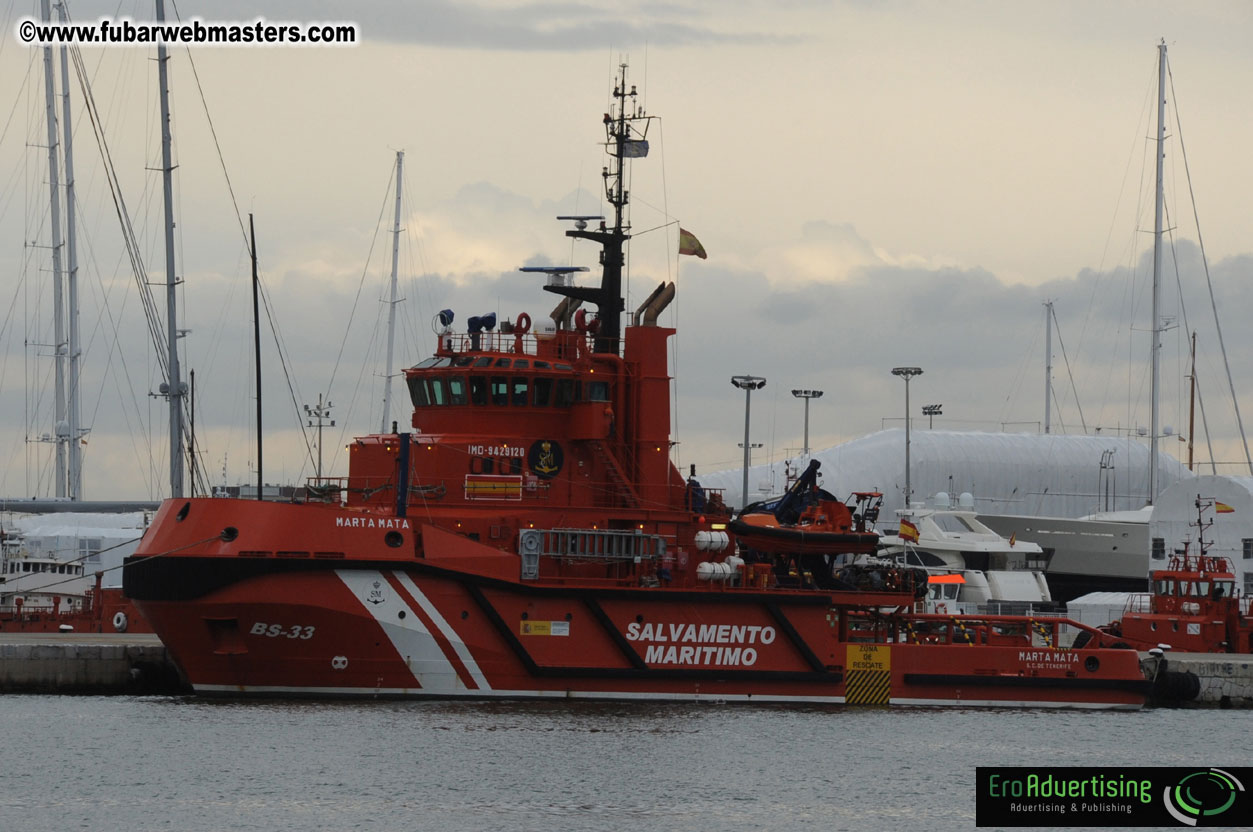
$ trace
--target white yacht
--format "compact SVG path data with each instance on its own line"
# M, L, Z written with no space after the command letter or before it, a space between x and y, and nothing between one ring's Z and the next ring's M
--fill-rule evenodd
M927 503L896 511L899 521L898 534L883 536L878 556L925 569L929 574L927 612L956 613L1018 614L1028 610L1052 609L1055 605L1042 573L1043 549L1035 543L1004 538L980 521L974 507L974 497L963 492L954 503L947 492L939 492Z

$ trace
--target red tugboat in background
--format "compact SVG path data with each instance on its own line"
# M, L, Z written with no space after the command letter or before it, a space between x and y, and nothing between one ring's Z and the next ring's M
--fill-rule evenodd
M1133 595L1122 618L1100 628L1105 635L1101 643L1124 643L1145 650L1160 646L1177 652L1253 654L1253 599L1239 596L1233 564L1227 558L1209 555L1210 542L1205 539L1205 532L1214 522L1204 520L1206 510L1213 508L1215 500L1198 496L1196 502L1199 553L1189 553L1190 542L1171 558L1168 568L1151 572L1152 595L1146 597Z
M870 543L864 515L856 540L827 541L816 551L784 544L743 550L752 563L739 557L723 497L682 476L670 461L670 383L666 345L674 330L656 325L675 285L659 286L620 332L627 197L624 160L645 156L648 123L623 67L605 123L610 166L604 172L613 225L578 216L567 235L599 244L603 274L598 287L571 286L570 268L550 269L548 291L564 296L548 323L523 315L496 328L494 315L469 319L467 333L452 331L453 313L440 313L436 354L405 373L414 407L411 431L361 437L352 443L348 478L315 482L316 499L293 505L225 499L175 499L165 502L125 570L124 587L162 639L196 692L223 695L521 697L1139 708L1149 689L1134 649L1057 649L1066 620L1002 616L950 617L914 613L926 591L925 574L890 564L833 570L832 555L863 550ZM578 307L586 301L597 306L591 321Z

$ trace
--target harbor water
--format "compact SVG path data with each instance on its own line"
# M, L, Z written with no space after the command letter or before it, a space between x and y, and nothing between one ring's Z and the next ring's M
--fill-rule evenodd
M86 697L0 696L0 829L28 832L79 830L566 830L769 830L973 829L975 766L1248 765L1251 718L1249 711L1152 709L1136 712L950 709L758 708L715 704L477 703L445 702L285 702L206 700L189 697Z

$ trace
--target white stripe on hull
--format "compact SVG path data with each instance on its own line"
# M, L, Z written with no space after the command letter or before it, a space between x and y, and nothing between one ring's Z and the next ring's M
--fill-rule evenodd
M423 624L420 617L400 596L381 572L355 569L340 569L335 572L378 623L398 654L405 662L415 681L415 687L430 695L454 695L467 690L450 661L433 636ZM371 689L329 687L327 691L341 690L350 694L370 695ZM399 688L394 695L413 695L413 689ZM313 693L321 689L308 689Z
M480 689L487 690L491 687L468 648L454 629L450 626L437 609L407 573L397 571L396 576L400 582L412 595L444 637L451 645Z
M846 704L843 696L805 696L612 691L514 690L460 690L446 693L423 689L390 688L193 685L197 693L216 693L370 697L453 698L484 699L559 699L635 701L660 701L718 703L741 703ZM908 707L992 707L1031 708L1069 708L1099 710L1138 710L1141 706L1134 704L1023 700L997 700L914 698L892 698L890 705Z

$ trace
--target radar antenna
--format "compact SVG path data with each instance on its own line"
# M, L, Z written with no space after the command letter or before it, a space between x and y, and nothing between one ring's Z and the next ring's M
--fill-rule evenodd
M613 226L608 228L601 217L585 216L558 217L575 221L575 228L566 232L567 237L591 240L601 245L602 280L600 287L585 287L550 283L545 290L579 300L597 305L600 328L595 338L595 351L618 354L621 328L621 318L625 308L622 292L625 241L630 238L630 224L626 209L629 203L629 192L624 185L627 171L626 160L644 158L648 152L647 131L651 119L639 105L636 87L627 85L627 64L623 62L613 92L614 101L611 113L605 114L606 146L611 163L603 168L606 198L614 207ZM597 230L587 230L588 220L602 220Z

